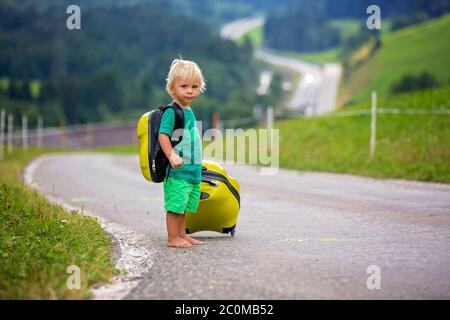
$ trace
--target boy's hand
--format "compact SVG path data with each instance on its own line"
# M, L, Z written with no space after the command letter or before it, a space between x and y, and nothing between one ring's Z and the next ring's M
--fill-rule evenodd
M172 168L176 168L182 166L183 162L181 157L174 151L171 145L170 139L168 135L164 134L159 134L158 139L162 149L164 153L167 157L169 161Z
M182 166L183 162L181 157L173 150L172 151L170 155L169 160L169 161L172 167L172 168L176 168Z

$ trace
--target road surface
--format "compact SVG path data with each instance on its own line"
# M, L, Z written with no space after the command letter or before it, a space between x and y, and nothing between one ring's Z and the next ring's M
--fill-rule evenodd
M221 28L220 33L220 37L227 38L232 40L236 40L249 31L262 25L265 23L265 18L261 16L257 17L245 18L234 21L226 24Z
M148 263L126 295L120 297L126 299L434 299L450 299L450 185L373 179L347 175L288 171L280 169L275 176L263 176L257 168L248 166L224 165L229 173L239 180L241 187L241 208L235 237L209 232L194 234L204 241L203 245L187 249L167 248L162 185L147 183L141 175L137 157L87 153L46 156L35 161L28 173L32 177L33 185L50 198L60 199L71 205L94 213L102 218L140 234L140 240L114 251L121 255L133 250L135 257L139 258L139 252L151 252L145 259Z
M331 112L336 108L336 102L339 84L342 72L342 68L340 64L332 63L328 63L321 65L279 55L272 52L264 48L256 48L254 54L255 58L262 60L270 64L283 67L290 69L299 74L301 78L287 107L292 110L303 111L306 116L321 115ZM237 39L252 29L264 24L265 20L263 17L257 17L238 20L225 25L221 29L220 35L225 38L233 39Z

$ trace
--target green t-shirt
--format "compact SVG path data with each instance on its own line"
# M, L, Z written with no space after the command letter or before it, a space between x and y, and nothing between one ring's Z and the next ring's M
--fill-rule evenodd
M183 138L181 142L174 147L174 151L182 158L183 162L182 166L175 168L170 168L169 176L175 178L194 183L201 183L202 157L202 148L200 136L196 123L196 118L191 108L181 108L183 112L185 120L185 126L183 132ZM173 109L169 107L163 114L161 121L159 133L163 133L171 137L173 132L175 121L175 113Z

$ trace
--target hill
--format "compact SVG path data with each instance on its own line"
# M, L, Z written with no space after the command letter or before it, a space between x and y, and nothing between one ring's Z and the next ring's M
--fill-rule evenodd
M450 60L448 56L450 52L450 44L447 40L450 36L450 14L442 17L382 35L382 46L360 66L350 71L345 77L340 92L339 105L370 99L370 92L375 90L381 95L388 95L392 85L404 76L409 74L416 75L426 71L433 75L443 85L450 83Z
M348 173L367 176L445 182L450 182L450 114L433 114L428 112L438 109L450 110L450 86L437 89L427 90L387 97L379 99L378 108L395 108L407 113L407 109L421 109L415 114L377 114L376 150L374 160L369 160L370 122L370 113L339 118L339 113L334 113L328 116L279 121L274 124L280 131L280 166L294 169ZM370 102L363 102L345 109L350 111L355 110L366 110L370 108Z

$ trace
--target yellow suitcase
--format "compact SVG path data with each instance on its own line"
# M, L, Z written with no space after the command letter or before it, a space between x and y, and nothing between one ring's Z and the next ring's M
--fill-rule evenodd
M215 231L221 233L230 233L233 237L235 233L237 220L240 208L240 187L238 181L234 178L228 175L222 167L213 161L202 160L202 179L200 187L201 192L199 206L196 213L187 213L185 222L186 228L186 233L191 234L200 231Z

